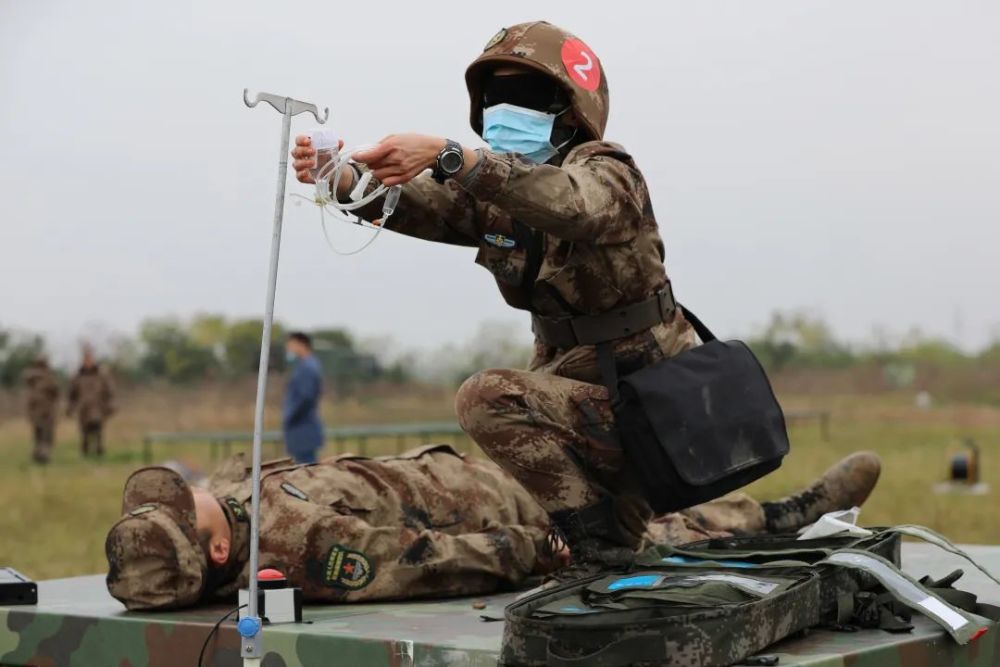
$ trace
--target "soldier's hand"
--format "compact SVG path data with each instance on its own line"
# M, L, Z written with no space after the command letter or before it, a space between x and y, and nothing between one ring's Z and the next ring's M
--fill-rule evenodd
M558 550L550 554L539 553L534 566L532 573L538 575L545 575L571 565L572 559L568 547L563 545Z
M298 135L295 140L295 148L290 152L293 159L293 168L296 173L297 180L306 184L311 184L315 183L311 170L317 169L317 154L311 143L311 138L307 135ZM346 196L352 187L354 182L352 169L345 169L338 184L338 197ZM344 145L343 139L338 141L338 150L342 150Z
M377 179L387 186L403 184L409 181L428 168L433 168L436 163L438 155L448 142L443 138L414 134L388 135L371 149L354 154L354 159L367 165Z
M291 150L291 155L294 159L293 164L297 179L301 182L307 184L313 184L315 182L309 170L316 169L316 152L311 143L311 138L306 135L298 135L295 139L295 147Z

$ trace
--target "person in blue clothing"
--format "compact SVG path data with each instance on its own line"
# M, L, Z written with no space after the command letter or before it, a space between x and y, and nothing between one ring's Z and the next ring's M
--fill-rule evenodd
M286 341L286 357L292 368L285 395L283 410L283 428L286 451L299 463L316 463L317 453L323 444L323 426L318 414L320 397L322 393L322 369L312 350L311 338L303 332L294 332L289 335Z

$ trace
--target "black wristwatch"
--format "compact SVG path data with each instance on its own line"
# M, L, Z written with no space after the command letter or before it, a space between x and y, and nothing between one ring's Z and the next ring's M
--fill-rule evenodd
M454 176L460 172L464 165L464 153L461 145L456 142L448 139L445 146L439 153L436 159L436 163L432 172L432 178L439 183L443 184L445 180Z

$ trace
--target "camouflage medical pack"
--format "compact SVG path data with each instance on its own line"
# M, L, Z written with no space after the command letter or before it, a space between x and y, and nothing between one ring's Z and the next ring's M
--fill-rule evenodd
M507 607L501 663L507 667L642 666L689 667L738 664L778 641L812 627L879 627L889 631L907 631L910 610L922 612L942 626L959 643L971 642L993 625L986 619L998 611L967 599L960 605L960 597L972 595L949 587L960 574L943 581L915 580L900 571L900 534L915 535L964 557L969 558L939 535L900 528L872 529L871 537L833 537L800 541L795 535L723 538L676 547L659 545L640 555L633 570L592 575L528 595Z

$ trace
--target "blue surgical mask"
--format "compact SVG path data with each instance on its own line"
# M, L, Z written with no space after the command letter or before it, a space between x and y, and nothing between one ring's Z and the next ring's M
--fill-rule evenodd
M519 153L538 165L548 161L557 154L558 148L552 145L551 137L555 119L560 114L552 114L510 104L504 103L486 108L483 113L483 138L494 151Z
M296 354L290 350L285 350L285 358L286 362L290 365L296 362L298 358Z

